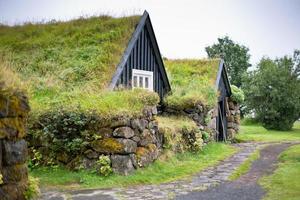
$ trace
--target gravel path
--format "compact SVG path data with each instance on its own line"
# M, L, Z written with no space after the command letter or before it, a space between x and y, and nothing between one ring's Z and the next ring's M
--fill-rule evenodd
M210 167L189 179L175 181L173 182L157 185L147 185L132 187L107 189L91 190L69 191L65 192L49 191L43 191L41 199L44 200L98 200L108 200L119 199L124 200L128 199L132 200L169 199L192 199L190 198L199 199L198 195L203 193L198 191L204 191L228 180L229 177L234 170L242 163L258 148L263 146L265 144L259 143L242 143L233 145L239 148L239 152L221 162L216 167ZM211 198L203 198L207 200Z
M257 182L260 177L267 175L273 172L276 166L278 155L288 147L293 144L285 143L283 144L274 144L266 147L261 150L260 158L258 160L254 161L248 173L242 176L238 180L231 182L225 181L216 187L208 189L208 190L201 192L194 191L188 194L184 195L180 195L175 198L178 200L194 200L198 199L221 200L257 200L262 198L264 194L263 189L259 186Z

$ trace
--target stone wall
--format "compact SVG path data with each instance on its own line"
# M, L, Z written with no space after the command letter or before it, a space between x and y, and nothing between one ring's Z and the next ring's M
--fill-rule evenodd
M77 136L84 145L75 153L69 153L67 148L66 151L53 151L53 140L51 137L35 138L29 138L31 153L32 158L37 154L41 155L41 162L46 165L51 159L51 163L64 165L71 169L77 169L81 168L90 169L95 169L99 160L99 156L104 155L109 157L112 169L115 173L125 175L129 174L139 167L145 167L156 159L162 150L163 136L159 133L157 121L155 119L157 112L156 107L151 108L147 108L143 111L143 115L139 117L117 117L107 121L99 119L88 120L89 122L79 131ZM43 131L45 130L45 126L41 126L31 130L40 133L39 135L43 135ZM71 136L66 135L66 136L60 140L71 140ZM58 133L58 135L63 135L63 133ZM65 128L72 128L67 126Z
M209 143L209 142L217 140L217 126L216 128L217 122L218 109L217 105L215 108L209 110L209 109L202 105L198 105L193 108L179 110L174 108L166 107L163 111L163 113L169 115L186 116L195 121L201 132L207 132L207 138L203 138L205 144ZM240 119L240 108L239 104L227 97L227 105L226 114L228 122L227 126L228 136L227 140L232 140L239 131Z
M214 109L210 110L205 106L201 104L199 104L195 106L194 107L182 109L169 107L165 107L163 110L163 114L166 115L186 116L187 117L193 120L197 125L199 129L202 133L206 132L206 138L204 138L204 134L203 134L204 144L206 144L214 140L215 140L216 131L215 124L215 114Z
M239 131L240 121L240 108L239 104L233 101L229 98L228 99L228 104L229 112L227 115L227 119L228 123L227 126L228 138L229 140L233 139L238 132Z
M24 138L26 134L26 127L25 129L27 115L29 111L28 101L26 97L22 93L18 92L13 92L5 90L0 88L0 200L20 200L24 199L24 193L27 187L28 177L27 162L27 144Z

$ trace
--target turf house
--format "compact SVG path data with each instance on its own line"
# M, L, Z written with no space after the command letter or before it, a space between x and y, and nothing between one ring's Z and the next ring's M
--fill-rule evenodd
M29 167L60 165L71 170L87 169L96 170L99 175L105 176L114 173L127 175L139 168L146 167L166 151L177 153L201 150L204 145L212 141L230 140L238 130L239 116L238 104L230 99L231 91L224 64L220 59L202 60L162 60L149 15L146 10L142 16L131 16L118 18L103 16L77 19L65 22L53 21L46 23L27 24L14 26L0 25L0 66L7 71L12 80L18 80L21 89L27 94L31 110L27 121L28 133L26 137L30 157ZM2 125L11 128L11 124Z

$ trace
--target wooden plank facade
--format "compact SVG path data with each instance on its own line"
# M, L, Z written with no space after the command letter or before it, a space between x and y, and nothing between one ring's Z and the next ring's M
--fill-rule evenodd
M153 72L153 91L157 92L161 99L168 93L171 89L164 66L158 46L150 19L149 14L145 11L135 31L119 65L110 85L111 90L112 88L123 86L121 87L132 88L133 69L142 70L150 72Z
M218 134L216 139L219 141L226 141L227 137L227 116L226 112L228 111L227 106L227 98L231 96L231 92L230 85L226 70L224 61L222 59L219 66L219 68L216 83L216 88L218 88L219 93L220 93L218 101L218 114L216 127L217 127Z

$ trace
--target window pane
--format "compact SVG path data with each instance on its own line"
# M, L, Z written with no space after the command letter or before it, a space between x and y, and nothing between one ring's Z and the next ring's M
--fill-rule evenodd
M133 87L137 87L137 76L134 76L133 79Z
M143 77L141 76L139 76L139 87L142 88L143 88Z
M145 77L145 88L147 88L148 90L149 86L149 77Z

